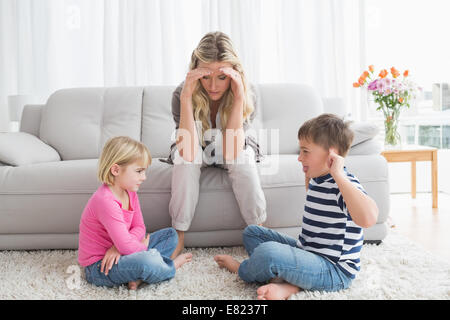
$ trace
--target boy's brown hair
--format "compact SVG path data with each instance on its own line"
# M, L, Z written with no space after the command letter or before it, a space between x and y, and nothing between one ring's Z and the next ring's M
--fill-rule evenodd
M321 115L305 122L300 128L298 132L298 139L305 139L322 147L327 150L332 147L336 148L339 155L345 157L349 150L354 137L354 132L349 128L351 121L346 121L333 114L325 113Z

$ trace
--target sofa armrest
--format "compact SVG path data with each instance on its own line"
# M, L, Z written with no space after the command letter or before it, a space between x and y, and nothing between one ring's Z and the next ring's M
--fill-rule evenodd
M39 137L41 118L41 112L44 105L25 105L22 114L20 125L20 132L23 132L31 134L37 137Z
M14 133L0 133L0 163L13 166L20 166L38 163L61 161L61 158L56 150L43 142L35 136L31 134L23 132L16 132Z

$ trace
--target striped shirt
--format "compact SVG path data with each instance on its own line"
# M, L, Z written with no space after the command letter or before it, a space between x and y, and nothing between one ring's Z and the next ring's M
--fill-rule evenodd
M338 266L345 274L351 278L355 278L355 276L360 269L360 253L363 243L363 229L354 223L348 211L340 191L336 183L331 174L311 179L306 196L306 200L303 217L302 228L297 244L301 248L307 251L319 254ZM348 178L358 189L367 194L355 176L347 172L346 168L343 168Z

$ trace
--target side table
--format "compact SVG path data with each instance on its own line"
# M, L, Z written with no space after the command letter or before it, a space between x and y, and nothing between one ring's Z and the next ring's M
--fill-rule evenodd
M386 159L389 162L411 162L411 192L412 198L416 198L416 161L431 161L431 174L432 196L432 208L438 208L438 178L437 155L437 148L413 145L406 145L396 149L386 150L381 153Z

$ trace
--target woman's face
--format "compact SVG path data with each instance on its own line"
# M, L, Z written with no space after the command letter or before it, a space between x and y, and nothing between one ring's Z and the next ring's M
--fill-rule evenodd
M231 63L226 62L222 62L206 63L200 62L197 68L204 68L208 69L212 72L210 75L202 77L200 81L203 87L208 93L209 97L212 101L217 101L221 99L230 86L231 80L232 79L219 70L221 68L228 67L232 67Z

